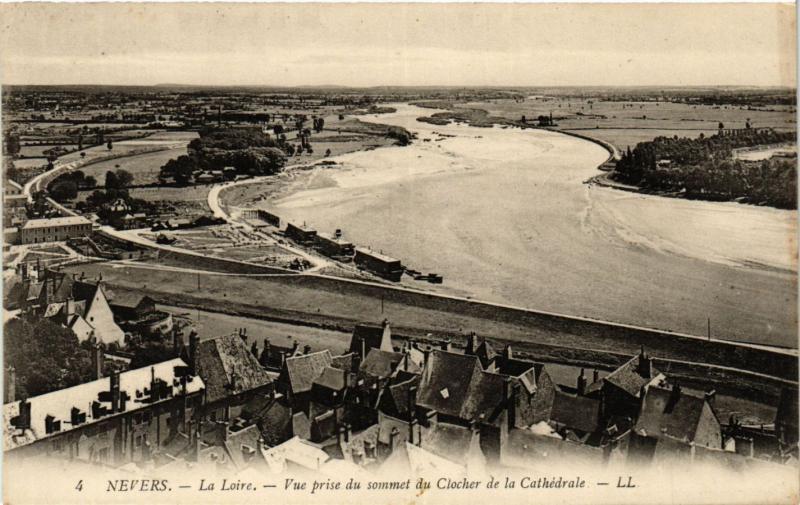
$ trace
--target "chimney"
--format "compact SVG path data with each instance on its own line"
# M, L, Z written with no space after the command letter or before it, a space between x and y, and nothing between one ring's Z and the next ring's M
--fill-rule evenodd
M12 423L17 429L24 430L30 429L31 425L31 404L26 398L22 398L19 403L19 414L16 418L12 418Z
M366 356L366 343L364 338L363 337L360 339L361 349L361 359L363 360Z
M177 328L178 327L173 327L172 335L173 337L173 353L176 357L180 355L180 349L183 344L183 340L182 336Z
M641 350L639 356L638 366L639 374L644 378L652 378L652 359L646 353L642 344Z
M283 369L285 367L286 359L286 353L285 351L281 351L280 354L281 365L281 369Z
M582 396L585 395L586 389L586 379L584 375L584 368L580 368L580 374L577 379L577 393Z
M423 352L424 356L423 364L423 368L427 368L428 363L429 361L429 357L431 352L430 348L426 347Z
M469 355L473 355L475 351L475 342L476 334L475 332L471 332L468 336L465 350L465 354Z
M100 344L95 344L92 348L92 363L93 379L96 380L103 378L104 362L103 350Z
M293 340L293 342L291 350L291 354L292 356L296 355L297 351L299 347L299 343L297 340Z
M260 356L259 362L263 367L267 367L269 363L270 349L270 341L267 337L264 340L264 346Z
M197 361L197 350L199 339L196 331L192 330L189 336L189 362L188 364L192 375L196 375Z
M400 433L398 428L397 427L393 427L390 433L390 450L393 451L397 449L399 445L399 437Z
M111 414L119 412L120 394L120 378L119 374L116 370L111 372L110 379L111 407Z
M16 369L12 366L6 369L6 376L4 386L4 403L11 403L15 401L16 374L15 370Z
M512 359L513 357L513 352L509 343L504 348L502 354L503 358L506 360Z
M596 369L594 369L593 372L593 383L595 383L599 381L599 371Z
M259 355L258 349L257 340L254 339L251 346L251 354L257 359Z
M709 406L714 407L715 403L716 392L713 388L712 390L706 392L705 395L705 399Z
M449 351L450 349L450 341L449 339L445 339L440 342L440 346L443 351Z
M73 300L71 296L66 299L65 304L65 308L67 320L69 323L69 318L75 314L74 300Z
M305 344L303 350L303 354L309 354L311 351L311 346L307 344Z

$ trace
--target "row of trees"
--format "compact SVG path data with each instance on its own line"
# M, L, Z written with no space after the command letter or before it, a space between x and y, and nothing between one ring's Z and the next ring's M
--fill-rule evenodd
M161 169L160 175L162 179L171 178L181 185L189 183L196 171L219 170L232 165L238 173L256 175L267 175L276 173L282 169L286 161L286 155L275 140L265 135L259 129L233 129L217 130L208 128L200 131L200 137L189 143L189 153L168 161Z
M737 133L721 134L696 139L659 137L650 142L639 143L632 151L629 147L617 163L613 178L620 181L654 191L668 191L684 193L687 197L718 200L731 200L740 199L754 203L762 203L781 208L796 208L796 167L794 162L778 159L769 159L758 163L735 160L731 157L733 149L793 141L795 134L791 132L777 132L770 130L736 130Z
M53 199L59 202L63 202L69 200L74 200L77 196L79 190L96 187L97 183L96 179L92 176L86 176L82 170L66 173L57 177L50 185L49 192Z

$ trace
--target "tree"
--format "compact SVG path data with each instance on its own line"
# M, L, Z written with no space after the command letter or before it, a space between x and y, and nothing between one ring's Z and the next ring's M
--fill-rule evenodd
M17 155L20 151L20 145L19 136L11 134L7 134L5 139L4 146L7 153L11 156Z
M116 171L116 175L118 183L119 184L118 189L124 189L130 187L133 182L133 177L131 173L123 169L119 169Z
M5 366L14 366L16 373L16 393L20 396L34 396L76 385L91 379L91 359L88 351L80 347L76 335L70 330L47 319L31 320L24 318L15 318L4 325L4 348Z
M118 178L116 173L111 171L107 171L105 175L105 180L104 187L108 190L113 189L117 189L120 187Z
M69 200L77 199L78 189L77 183L73 180L61 180L54 184L50 191L51 196L58 202L63 202Z

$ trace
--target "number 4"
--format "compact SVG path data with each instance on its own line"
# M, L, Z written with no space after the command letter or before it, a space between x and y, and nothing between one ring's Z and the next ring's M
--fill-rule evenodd
M79 480L79 481L76 486L75 489L79 491L82 491L83 487L83 480Z

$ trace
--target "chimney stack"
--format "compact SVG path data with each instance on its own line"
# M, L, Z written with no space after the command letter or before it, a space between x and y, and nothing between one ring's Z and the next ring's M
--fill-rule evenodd
M197 350L199 339L196 331L192 330L189 336L189 362L188 364L192 375L197 375Z
M111 407L111 413L113 414L119 412L120 402L120 378L119 374L116 370L111 372L110 379Z
M398 428L396 426L391 429L390 435L390 450L393 451L399 448L399 437L400 433Z
M594 369L593 372L593 383L594 383L598 382L599 378L599 371L596 369Z
M103 349L99 343L92 347L92 362L93 380L100 380L103 376L104 364L104 360Z
M580 368L580 374L577 379L577 393L582 396L585 395L586 389L586 379L584 375L584 368Z
M513 358L513 352L509 343L504 348L502 353L504 360L508 360Z
M304 344L303 353L305 355L310 354L311 350L311 346L307 344L305 346Z
M172 335L173 337L173 353L176 357L180 355L181 348L183 344L183 339L177 327L173 327Z
M465 354L469 355L473 355L475 351L475 343L476 333L471 331L467 338L467 341L465 350Z
M267 338L264 339L264 344L259 360L260 364L265 367L269 364L270 348L270 340Z
M423 367L426 368L428 364L431 351L429 347L426 347L423 352L424 357L423 360Z
M643 378L652 378L652 359L646 353L643 345L642 345L639 357L639 361L638 365L639 373Z

